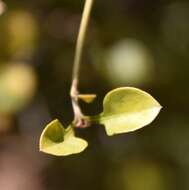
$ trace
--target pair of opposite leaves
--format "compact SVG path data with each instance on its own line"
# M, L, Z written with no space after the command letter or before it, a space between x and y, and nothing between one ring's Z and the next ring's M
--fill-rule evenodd
M104 125L108 136L113 136L111 135L134 131L143 127L147 125L153 121L158 114L162 106L149 94L139 89L131 87L123 87L110 91L105 97L103 103L103 112L97 116L87 117L88 119ZM82 152L89 144L84 140L75 136L73 126L70 125L66 130L60 122L56 119L47 125L41 135L40 140L40 151L50 154L58 156L64 156L68 155Z

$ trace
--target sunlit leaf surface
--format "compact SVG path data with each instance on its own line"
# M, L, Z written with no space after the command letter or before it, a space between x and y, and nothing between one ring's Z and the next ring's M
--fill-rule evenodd
M152 122L158 114L161 108L160 104L150 95L147 93L139 89L130 87L122 87L124 88L119 88L114 90L110 92L105 96L103 104L104 110L102 114L100 115L99 120L100 123L105 125L105 127L107 134L111 136L111 135L128 132L137 130Z

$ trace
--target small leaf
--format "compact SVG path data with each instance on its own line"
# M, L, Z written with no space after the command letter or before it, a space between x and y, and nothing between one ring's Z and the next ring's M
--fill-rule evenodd
M65 156L82 152L88 145L87 141L84 140L75 136L73 128L70 126L66 129L64 129L64 128L60 122L56 119L49 123L43 131L40 138L40 151L50 154L58 156Z
M80 99L87 103L92 103L95 99L97 97L96 94L79 94L78 97Z
M143 127L147 125L153 121L158 114L161 108L160 104L149 94L139 89L131 87L122 87L124 88L119 88L112 91L107 94L104 99L103 105L104 109L103 113L100 114L99 121L100 123L105 125L105 127L106 131L109 136L116 134L134 131Z

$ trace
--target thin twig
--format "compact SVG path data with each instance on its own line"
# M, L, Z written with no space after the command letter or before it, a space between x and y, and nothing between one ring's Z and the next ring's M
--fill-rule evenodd
M78 36L76 45L76 49L75 54L73 67L72 82L70 93L72 101L72 103L74 114L74 123L75 127L86 127L87 125L86 121L82 118L84 118L78 102L78 96L79 92L78 91L79 75L79 71L83 49L86 33L89 21L91 11L93 3L94 0L86 0L85 3L84 9L81 22Z

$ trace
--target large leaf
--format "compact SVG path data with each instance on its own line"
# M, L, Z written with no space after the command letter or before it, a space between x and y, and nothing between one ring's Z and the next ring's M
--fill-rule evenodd
M50 154L58 156L65 156L82 152L88 145L88 143L84 140L75 136L73 128L71 126L66 129L64 129L64 128L60 122L57 119L48 124L42 133L40 139L40 151Z
M153 121L158 114L161 108L160 104L150 95L147 93L139 89L130 87L122 87L124 88L119 88L112 91L107 94L104 99L103 106L104 108L103 113L100 114L99 121L100 123L105 125L105 127L106 131L109 136L116 134L134 131L141 128L146 125L147 125Z

